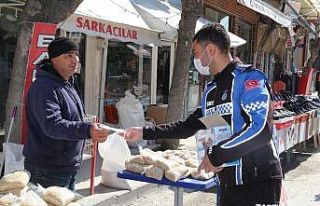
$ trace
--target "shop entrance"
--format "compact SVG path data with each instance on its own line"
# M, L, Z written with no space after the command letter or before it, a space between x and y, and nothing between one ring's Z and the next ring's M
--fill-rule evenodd
M169 77L170 79L170 53L171 47L169 46L162 46L164 47L159 47L158 52L158 60L157 79L157 92L156 103L159 104L168 104L169 86L170 82Z

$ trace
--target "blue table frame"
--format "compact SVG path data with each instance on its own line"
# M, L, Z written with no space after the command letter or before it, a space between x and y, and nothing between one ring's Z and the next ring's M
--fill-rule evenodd
M176 182L171 181L165 178L161 179L160 181L153 178L147 177L146 176L134 173L124 170L125 171L118 172L117 177L125 179L127 179L144 182L157 184L161 185L165 185L172 186L174 189L174 195L175 193L174 202L174 206L182 206L183 204L183 194L184 188L192 189L194 190L201 191L209 189L215 186L218 186L218 182L216 177L214 177L208 180L202 181L189 178L182 179ZM219 191L218 189L217 196L217 202L218 204L219 196Z

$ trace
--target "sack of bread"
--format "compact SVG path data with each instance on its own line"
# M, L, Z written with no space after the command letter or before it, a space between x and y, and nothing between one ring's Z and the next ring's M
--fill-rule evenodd
M163 157L155 153L153 154L144 154L142 155L144 160L145 164L150 165L154 165L156 161L160 158L164 158Z
M126 170L128 170L128 171L140 174L144 174L146 169L148 165L144 165L136 163L126 163L125 168L126 166Z
M21 188L6 190L5 193L10 193L15 195L19 197L25 195L27 191L29 188L27 185L26 187L25 187L21 189Z
M0 205L3 206L10 206L15 205L18 199L18 197L10 193L1 197L0 198Z
M21 201L20 205L23 206L47 206L47 203L37 194L31 190L29 190L26 194L21 197Z
M146 164L142 155L134 155L136 156L131 156L130 159L125 161L125 164L132 163L137 163L142 165Z
M43 191L42 196L42 197L47 203L52 204L58 206L64 206L68 204L74 200L75 198L75 194L71 191L68 189L64 187L52 186L50 186Z
M26 187L30 179L30 176L28 172L26 171L22 171L16 171L12 173L10 173L4 176L0 179L0 192L5 192L11 190L17 190L21 189L21 190Z
M66 205L67 206L84 206L80 203L76 202L72 202Z
M192 168L198 168L198 164L197 160L193 158L190 158L185 161L185 165Z
M210 179L214 176L214 172L211 172L207 173L203 170L201 170L199 171L198 169L194 168L191 173L191 177L194 179L201 180L206 180Z
M164 155L164 157L165 159L173 161L179 164L180 164L184 165L185 163L185 161L181 158L180 157L173 154L166 154L168 155Z
M162 180L162 179L164 175L164 170L158 167L158 166L151 165L147 167L145 172L145 176L153 178L158 180Z
M177 162L172 160L168 160L162 157L160 158L159 158L155 161L154 165L158 166L159 167L165 171L166 171L174 167L180 163Z
M174 167L169 170L165 171L165 177L170 180L175 182L190 175L189 170L189 168L183 165L179 165Z

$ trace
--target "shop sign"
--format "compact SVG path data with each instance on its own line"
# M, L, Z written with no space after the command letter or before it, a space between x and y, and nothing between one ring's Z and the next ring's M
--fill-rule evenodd
M94 20L84 17L80 16L76 18L76 22L75 23L77 28L85 30L87 30L100 33L107 35L111 37L119 38L126 38L134 40L138 39L138 32L135 30L126 28L122 26L115 26L110 23L105 23L97 21L99 20Z
M98 36L107 39L115 39L119 40L123 42L133 42L139 44L148 44L152 43L157 44L159 43L158 32L151 30L134 26L128 25L124 23L115 22L104 19L100 19L88 16L81 15L77 14L73 14L63 22L58 25L58 27L67 31L74 32L78 32L86 34L90 36Z
M242 4L251 9L270 18L281 25L285 26L286 27L290 27L291 25L291 18L287 16L280 11L268 4L260 0L236 0L241 4Z
M47 49L48 46L51 41L55 38L56 28L56 24L43 23L41 22L38 22L34 23L33 31L30 48L29 49L28 59L26 72L26 76L23 95L23 101L24 101L23 105L25 105L26 96L33 80L35 75L35 70L36 64L40 62L42 59L47 57L48 56ZM27 125L26 119L25 108L23 108L22 119L22 143L24 144L26 140L27 128L26 123Z
M150 29L145 28L120 22L112 21L103 17L99 18L75 13L70 16L64 21L59 24L58 27L67 31L72 32L78 32L83 33L89 36L96 36L101 37L105 39L116 39L123 42L133 42L139 44L160 44L159 35L159 31L155 31Z

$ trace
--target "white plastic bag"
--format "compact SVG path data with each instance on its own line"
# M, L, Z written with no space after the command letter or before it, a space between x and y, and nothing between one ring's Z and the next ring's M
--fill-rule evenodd
M138 127L145 126L145 120L143 106L140 102L134 95L129 92L131 91L126 91L125 93L125 97L120 100L116 105L116 107L118 112L119 120L120 125L121 124L122 128L126 129L132 127Z
M23 145L21 144L9 143L3 143L3 149L5 157L5 161L4 168L5 166L4 173L5 174L7 174L17 170L24 170L24 157L22 153L23 147Z
M126 142L122 137L115 133L110 135L106 141L102 143L100 143L98 147L99 153L103 159L103 162L101 170L101 183L104 185L115 188L132 190L132 184L130 180L122 179L117 177L117 173L125 169L125 161L129 159L131 155L129 148Z

